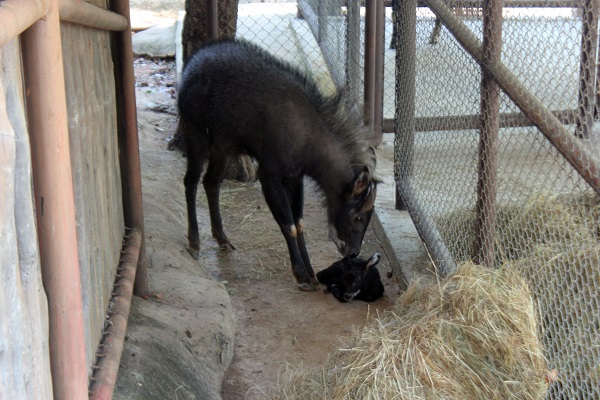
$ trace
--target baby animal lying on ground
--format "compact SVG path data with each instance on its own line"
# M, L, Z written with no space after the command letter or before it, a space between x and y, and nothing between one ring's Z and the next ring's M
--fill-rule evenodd
M383 296L384 291L384 287L381 281L380 275L376 267L380 260L380 255L376 252L372 257L367 260L359 258L352 258L346 257L334 263L329 267L317 273L317 278L321 284L325 284L330 292L341 302L346 302L355 299L371 302Z

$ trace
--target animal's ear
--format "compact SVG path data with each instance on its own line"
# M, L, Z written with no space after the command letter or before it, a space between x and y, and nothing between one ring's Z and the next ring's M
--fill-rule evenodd
M371 175L366 167L358 173L355 177L352 186L351 193L353 197L359 197L370 187L371 183Z
M374 207L377 191L377 186L375 183L372 187L371 191L367 193L367 196L364 204L362 208L363 212L367 212L373 209Z
M377 253L375 253L368 261L365 269L368 270L369 268L374 266L378 264L380 260L380 255Z

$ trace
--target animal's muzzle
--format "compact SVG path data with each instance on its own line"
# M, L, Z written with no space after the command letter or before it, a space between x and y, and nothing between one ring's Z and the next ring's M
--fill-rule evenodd
M345 241L341 240L338 236L337 231L333 225L329 225L329 238L335 243L338 250L342 256L352 258L356 258L360 252L360 248L353 247L348 245Z

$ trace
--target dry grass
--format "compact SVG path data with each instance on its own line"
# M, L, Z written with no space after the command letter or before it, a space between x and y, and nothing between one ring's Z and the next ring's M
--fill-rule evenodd
M461 266L456 273L433 286L422 287L414 282L393 308L356 333L351 345L334 353L320 371L301 368L290 369L284 374L283 382L270 399L451 399L542 399L546 391L545 377L546 367L537 335L535 312L528 286L513 269L487 270L468 263Z
M600 333L598 329L600 298L600 196L551 195L538 193L522 206L499 207L498 211L496 263L508 265L521 273L529 283L539 311L540 333L551 368L556 368L559 380L552 389L557 398L597 398L600 394L600 351L597 345L600 341ZM464 260L474 259L474 213L464 212L451 214L440 220L439 226L452 252Z
M567 195L552 195L540 192L523 204L497 207L497 255L496 259L498 266L507 261L535 259L538 248L554 248L557 254L570 247L581 247L598 245L600 237L600 197L596 196L575 197ZM476 212L461 210L436 219L437 226L449 249L458 261L467 261L476 259L475 238Z

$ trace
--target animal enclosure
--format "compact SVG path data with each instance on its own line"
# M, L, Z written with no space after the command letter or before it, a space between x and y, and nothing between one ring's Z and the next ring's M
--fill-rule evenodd
M472 260L491 268L507 263L518 267L531 285L539 312L540 332L550 367L556 370L558 378L551 386L547 398L593 399L600 397L600 349L593 344L600 341L600 256L599 229L600 207L598 178L599 146L597 87L598 8L596 2L506 2L507 8L496 2L451 2L452 9L438 1L425 1L429 8L416 8L416 2L403 2L399 7L396 95L395 173L400 206L408 209L441 274L455 270L456 263ZM437 19L443 23L437 43L429 41Z
M365 107L365 117L381 118L384 131L395 131L395 172L399 208L408 209L441 275L454 270L459 262L472 261L494 268L507 263L518 267L532 288L538 308L541 335L551 370L555 369L558 379L554 380L546 397L592 399L600 397L600 323L600 207L599 192L600 126L598 122L598 3L593 1L505 1L503 5L494 1L399 1L394 27L390 2L373 17L372 8L382 7L384 2L303 1L292 3L271 4L271 9L289 7L288 19L294 33L269 36L269 31L249 38L285 57L292 57L291 45L307 48L301 58L290 60L313 70L322 80L322 87L348 87L354 102ZM381 57L382 89L375 94L384 101L379 111L369 111L369 59L365 54ZM267 15L247 15L246 22L266 25L272 22ZM371 23L377 19L385 22L373 41ZM238 19L238 35L246 37L251 32ZM396 49L389 49L394 28L398 31Z

